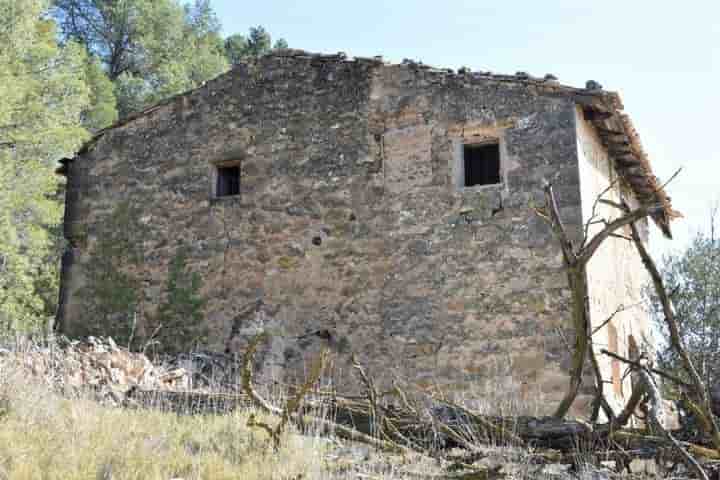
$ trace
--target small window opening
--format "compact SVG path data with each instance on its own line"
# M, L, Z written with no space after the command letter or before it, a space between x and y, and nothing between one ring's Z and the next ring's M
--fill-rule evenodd
M499 144L494 143L492 144L470 145L464 145L463 153L464 167L464 186L487 185L500 184L500 159Z
M221 197L239 195L240 191L240 165L235 165L233 166L217 167L217 175L216 196Z

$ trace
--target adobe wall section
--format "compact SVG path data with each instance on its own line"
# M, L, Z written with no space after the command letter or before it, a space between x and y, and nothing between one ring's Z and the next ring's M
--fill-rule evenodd
M582 221L574 104L568 99L547 96L525 84L439 74L415 64L387 66L375 61L348 61L341 58L273 56L239 68L196 91L102 136L93 148L70 164L67 232L75 247L65 295L63 329L70 334L85 331L93 318L109 325L131 317L138 319L138 334L150 335L158 305L164 300L169 264L181 248L188 250L188 269L201 275L210 348L241 354L255 333L269 330L273 340L261 356L263 373L284 380L302 373L305 360L327 346L336 354L335 379L341 387L356 386L347 362L355 352L376 379L386 385L397 377L430 387L438 385L468 392L499 385L502 398L513 397L507 389L516 389L518 397L556 399L566 387L567 352L561 333L567 325L569 297L559 251L548 228L529 207L542 202L542 180L553 181L569 228L577 232ZM97 312L88 307L88 277L100 260L97 248L110 227L140 254L121 266L139 295L130 312ZM501 145L502 185L461 188L457 172L463 143L495 138ZM240 197L211 199L213 162L239 160L242 172ZM119 204L128 204L132 223L124 226L110 221Z
M652 350L653 342L648 313L643 306L641 296L642 288L651 283L631 238L629 227L615 232L628 238L610 238L606 240L588 264L588 279L590 303L590 312L593 329L600 328L592 338L598 352L602 347L626 357L632 357L631 344L635 343L639 349ZM620 211L606 204L595 202L599 197L619 203L622 197L631 207L638 207L636 198L619 180L606 149L602 144L596 132L584 118L582 112L578 109L576 116L578 151L582 200L583 222L588 225L588 234L592 236L604 227L602 220L612 221L622 215ZM605 356L599 356L599 361L606 383L605 392L609 402L619 412L632 391L632 381L630 377L622 378L623 369L617 360L612 360ZM648 220L644 219L637 224L642 237L647 241Z

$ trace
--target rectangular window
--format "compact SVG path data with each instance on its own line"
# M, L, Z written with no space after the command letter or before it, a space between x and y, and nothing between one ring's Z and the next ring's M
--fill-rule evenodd
M217 167L216 197L222 197L239 195L240 191L240 165L234 165L232 166L227 166Z
M501 183L500 178L500 153L499 144L493 143L491 144L469 145L463 145L464 177L464 186L487 185L497 184Z

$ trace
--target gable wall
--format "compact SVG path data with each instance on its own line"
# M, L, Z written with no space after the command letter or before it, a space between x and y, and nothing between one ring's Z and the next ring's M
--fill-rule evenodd
M203 312L211 333L208 347L240 354L251 336L263 329L272 333L271 345L263 350L263 374L286 379L302 372L305 360L327 346L337 355L334 374L340 386L358 386L349 376L349 354L353 352L385 386L398 377L430 387L437 384L459 391L497 388L503 399L533 400L558 398L566 386L567 350L560 333L567 324L568 298L560 254L547 226L528 207L542 203L542 179L554 182L569 229L578 231L581 218L574 103L566 99L546 97L518 84L439 75L414 65L382 66L378 63L306 58L265 57L259 64L242 67L199 90L103 136L92 151L73 161L69 174L73 192L68 198L68 233L76 247L67 283L63 330L80 332L89 314L86 292L88 273L98 261L95 249L118 203L130 202L137 222L124 232L142 258L123 267L142 293L135 312L141 334L163 298L170 261L182 246L189 250L189 269L200 274L207 303ZM458 167L463 143L492 138L500 139L503 185L458 189ZM240 158L243 174L240 199L210 199L212 162Z

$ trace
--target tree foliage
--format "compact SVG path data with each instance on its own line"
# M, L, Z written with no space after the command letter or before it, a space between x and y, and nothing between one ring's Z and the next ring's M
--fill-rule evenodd
M228 69L220 35L220 23L207 0L196 0L192 5L184 5L174 0L55 0L55 15L61 26L65 38L73 39L84 45L91 54L100 60L110 80L114 83L120 115L123 116L157 102L167 97L192 88Z
M140 110L165 98L193 88L227 70L230 64L236 64L244 58L263 55L274 48L287 48L287 41L280 39L273 46L270 34L261 26L251 28L248 35L233 34L223 41L220 34L221 24L208 0L196 0L188 5L176 0L54 0L54 15L61 26L64 38L73 39L85 46L92 57L97 58L114 87L118 110L121 116ZM101 120L112 117L112 113L103 108Z
M126 200L118 203L110 214L100 223L96 247L96 261L87 267L86 273L88 280L80 293L84 301L84 307L88 317L79 332L82 336L92 335L99 336L107 335L119 342L131 346L135 336L139 306L141 298L141 283L135 273L143 263L143 253L139 244L135 240L136 236L142 237L145 231L143 226L138 220L140 213L137 207Z
M57 199L58 181L54 171L56 159L74 151L88 135L81 123L82 112L86 111L90 100L90 92L84 80L87 59L82 47L71 41L59 47L54 22L46 17L48 2L41 0L0 0L0 136L0 322L3 329L30 330L39 328L54 313L44 299L53 298L46 291L55 292L57 285L57 262L53 261L55 242L53 230L61 221L61 208Z
M699 373L708 385L720 385L720 238L716 229L718 215L712 214L709 232L698 232L686 250L678 254L667 255L663 261L662 274L671 294L671 299L679 321L680 335ZM665 368L677 372L679 368L678 359L670 347L660 351L661 362ZM651 296L654 313L658 316L662 309L656 297ZM659 323L661 332L667 340L668 334L663 324Z
M279 39L273 45L271 35L261 26L251 27L247 36L240 34L235 34L226 38L224 45L225 53L229 62L234 65L238 64L248 57L257 57L265 54L274 49L288 48L287 40Z
M112 124L118 119L117 102L113 84L107 76L99 59L95 57L88 59L85 69L86 80L90 93L90 102L87 108L83 113L83 124L89 131L96 131Z
M54 314L57 299L59 259L64 246L60 225L62 214L62 184L54 173L58 159L72 156L89 134L112 124L121 116L140 110L167 97L195 87L229 68L226 44L220 36L221 25L208 0L195 0L191 3L178 0L0 0L0 329L35 330L47 324ZM261 27L256 27L242 43L242 55L260 55L270 50L270 35ZM125 303L133 303L121 296L116 296L126 315ZM116 310L113 300L105 306L112 311Z

